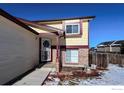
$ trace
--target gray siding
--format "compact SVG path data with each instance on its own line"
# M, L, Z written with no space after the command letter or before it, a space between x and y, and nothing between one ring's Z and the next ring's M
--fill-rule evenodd
M101 48L97 48L97 51L101 52L105 52L105 48L103 47Z
M110 52L121 52L121 48L119 47L112 47L111 49L112 51Z
M38 65L39 59L39 41L36 35L31 32L30 32L16 24L1 16L0 17L0 84L3 84L9 81L25 72L31 69L35 66Z
M105 47L105 52L110 52L110 47Z

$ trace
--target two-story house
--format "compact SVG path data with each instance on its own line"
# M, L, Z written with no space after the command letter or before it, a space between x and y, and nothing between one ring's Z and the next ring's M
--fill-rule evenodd
M88 61L89 43L89 21L96 17L92 16L87 16L85 17L78 17L61 19L43 20L34 21L30 21L23 19L18 19L23 22L33 29L39 33L40 51L39 55L40 59L40 63L50 62L52 65L53 63L56 68L57 66L57 71L60 71L61 68L81 68L87 66L88 66Z
M0 84L4 84L21 75L22 74L43 63L52 64L52 65L58 72L63 68L81 68L88 65L88 61L89 41L89 21L96 17L92 16L80 17L71 18L59 19L49 20L29 21L24 19L18 18L17 18L13 16L1 9L0 10Z

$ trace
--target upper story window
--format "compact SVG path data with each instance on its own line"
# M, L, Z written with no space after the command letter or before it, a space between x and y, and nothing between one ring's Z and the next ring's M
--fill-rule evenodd
M80 34L80 25L78 24L66 24L65 27L66 34Z

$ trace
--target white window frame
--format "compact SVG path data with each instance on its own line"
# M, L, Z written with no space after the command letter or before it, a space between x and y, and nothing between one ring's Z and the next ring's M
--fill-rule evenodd
M80 34L80 24L78 23L72 23L70 24L65 24L65 32L67 35ZM78 25L78 33L67 33L66 29L67 25Z
M77 57L77 62L72 61L72 59L69 63L66 59L67 55L66 51L65 53L65 63L74 64L76 63L76 65L79 61L79 50L77 49L68 49L65 51L70 50L71 51L76 50L78 52ZM71 56L69 57L73 57L75 56Z

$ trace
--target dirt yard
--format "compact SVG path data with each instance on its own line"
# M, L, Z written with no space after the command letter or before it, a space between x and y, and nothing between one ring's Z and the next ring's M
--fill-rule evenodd
M124 68L120 67L117 65L109 64L108 69L109 70L92 70L90 74L83 72L78 71L74 72L66 73L66 72L58 74L55 72L51 72L47 79L44 83L44 85L124 85Z

